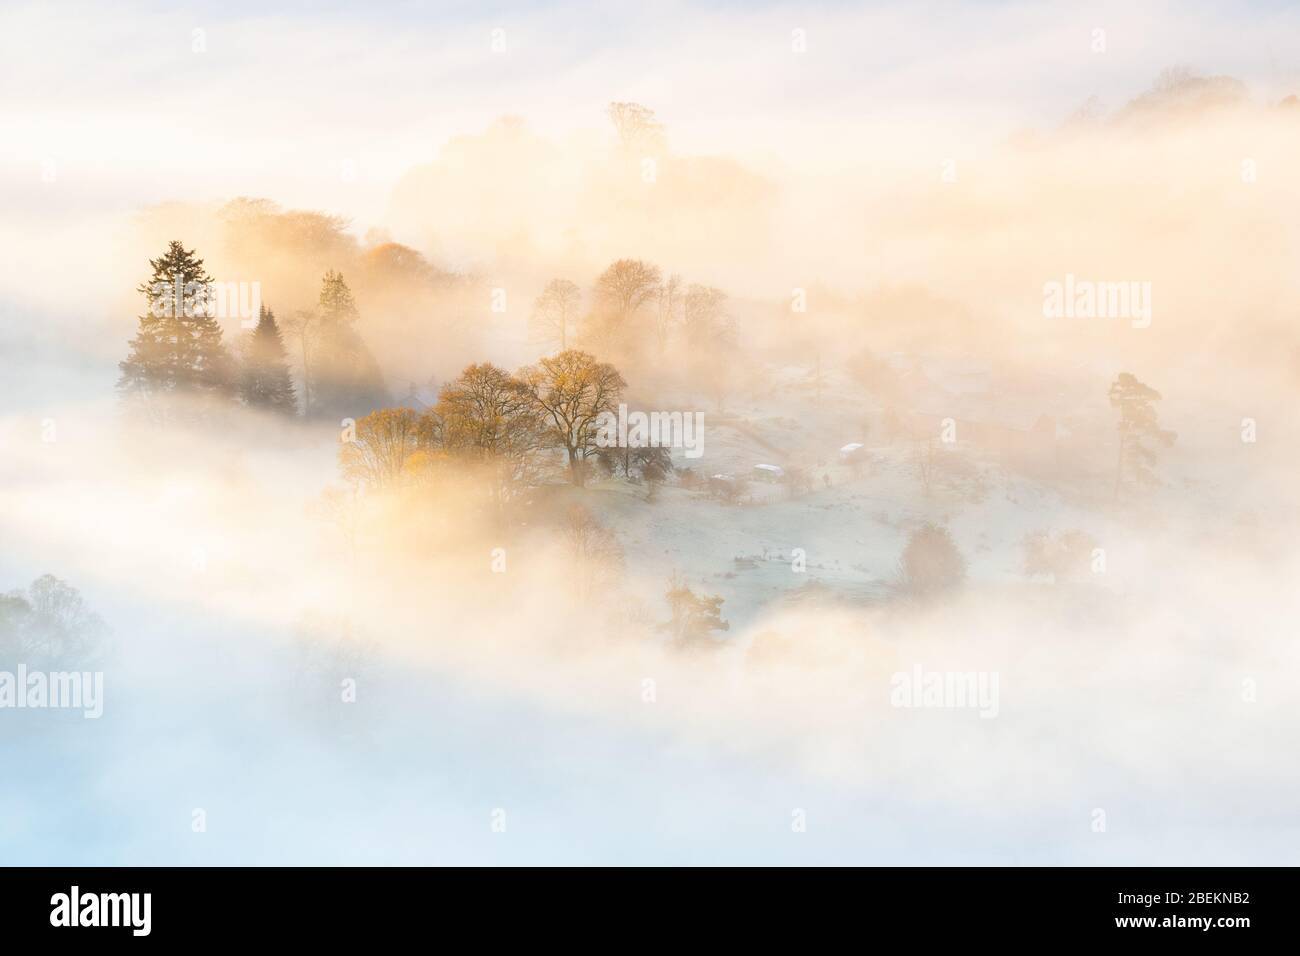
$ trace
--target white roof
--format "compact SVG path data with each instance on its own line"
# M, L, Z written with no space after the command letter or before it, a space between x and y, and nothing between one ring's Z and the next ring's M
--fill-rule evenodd
M779 466L768 464L756 464L753 468L777 474L783 474L783 469Z
M854 452L864 447L862 443L853 442L855 443L850 443L840 448L840 454L846 454Z

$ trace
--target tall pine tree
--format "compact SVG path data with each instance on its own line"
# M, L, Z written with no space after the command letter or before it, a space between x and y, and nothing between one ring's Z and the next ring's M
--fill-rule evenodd
M233 362L222 340L221 324L210 313L212 279L193 250L186 250L180 242L172 240L164 256L151 260L152 276L137 289L145 296L149 307L142 316L127 359L119 364L121 375L117 386L123 397L147 410L156 419L166 421L188 412L198 412L213 401L228 399L233 390Z
M358 419L369 412L390 403L383 376L374 357L355 328L359 314L351 292L340 272L330 271L324 276L316 317L316 347L311 370L312 413L326 417L350 417Z
M272 310L262 304L256 328L245 338L243 346L243 362L239 379L239 394L244 403L250 407L268 410L287 415L296 414L297 404L283 340Z
M1135 486L1153 486L1161 484L1153 470L1156 459L1155 445L1171 446L1176 439L1176 433L1160 428L1154 403L1163 398L1159 392L1143 383L1130 373L1119 374L1109 391L1110 405L1120 411L1118 448L1114 496L1117 501L1126 478Z

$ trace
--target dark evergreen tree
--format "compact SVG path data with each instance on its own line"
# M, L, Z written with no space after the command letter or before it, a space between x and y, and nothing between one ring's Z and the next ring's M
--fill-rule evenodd
M244 340L243 361L239 381L239 394L244 403L251 407L275 411L287 415L296 414L297 406L293 383L289 370L285 347L272 310L263 305L260 311L257 326Z
M202 260L176 240L171 242L164 256L149 261L153 271L149 280L138 287L148 302L146 314L140 316L138 330L130 345L130 355L119 365L121 376L117 386L124 398L148 410L155 419L168 420L180 413L182 405L191 410L200 410L208 400L229 398L233 390L233 362L224 344L220 325L211 312L211 278L206 272Z
M329 271L324 277L314 324L316 342L311 370L312 413L325 417L360 417L391 402L380 369L355 327L359 314L351 292L340 273Z

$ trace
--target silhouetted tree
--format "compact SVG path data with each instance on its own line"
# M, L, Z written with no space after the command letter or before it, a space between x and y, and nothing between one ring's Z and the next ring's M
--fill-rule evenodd
M699 284L691 284L684 295L682 329L688 352L687 360L690 366L693 380L701 385L720 409L735 373L735 364L727 354L733 350L736 343L736 327L726 310L727 295L719 289Z
M683 302L683 330L688 344L695 347L706 347L726 342L732 331L725 310L727 295L714 287L692 283L687 290Z
M674 330L680 322L679 314L682 309L681 277L673 273L660 285L657 296L655 319L655 336L660 356L665 355Z
M595 298L599 304L621 319L626 318L657 294L660 286L660 270L655 266L640 260L620 259L611 264L596 281Z
M248 406L291 415L296 413L297 406L293 383L290 374L283 340L272 310L262 305L257 326L245 340L239 384L240 397Z
M634 318L643 306L657 298L661 285L661 273L657 267L640 260L620 259L611 264L596 280L593 297L594 303L593 322L587 333L604 347L619 347L631 344L637 339L639 330Z
M355 328L359 310L341 273L330 271L324 276L314 322L310 394L313 414L330 417L354 417L385 405L389 399L382 374L373 356Z
M565 279L551 279L535 303L531 319L533 332L539 341L556 344L562 352L569 346L569 331L577 319L581 296L580 288L574 283Z
M186 250L179 241L172 241L163 256L150 261L152 276L138 288L149 305L130 344L129 356L119 364L121 375L116 386L124 398L162 422L178 414L181 405L200 412L211 399L228 399L233 391L233 362L222 340L222 329L212 313L211 278L193 250Z

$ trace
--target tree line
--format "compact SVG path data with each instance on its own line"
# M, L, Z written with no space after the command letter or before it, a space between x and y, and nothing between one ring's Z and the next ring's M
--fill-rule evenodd
M551 279L535 302L529 319L535 340L561 352L576 344L588 350L636 364L665 358L676 343L683 366L698 378L716 383L726 364L715 361L713 353L736 345L737 326L727 307L728 295L714 287L697 283L686 284L678 274L663 275L659 267L639 259L623 258L615 261L598 276L591 291L589 307L584 310L582 290L574 281L564 278ZM708 375L700 374L707 367Z
M137 289L147 301L125 359L119 365L118 391L130 405L159 420L200 415L222 404L239 404L280 414L339 419L388 405L391 399L383 373L358 330L360 312L343 274L330 269L323 277L316 306L281 320L267 303L260 306L255 327L232 348L225 342L210 290L213 280L195 251L174 240L160 257L150 260L151 274ZM528 320L535 341L560 355L577 351L606 355L624 364L640 365L665 358L675 343L681 345L680 366L720 397L726 364L712 360L717 349L735 344L736 328L722 290L663 274L658 267L639 259L618 259L597 277L584 311L582 289L570 279L551 279L536 300ZM580 456L573 441L564 443L571 461ZM572 410L552 408L546 414L563 419Z
M151 276L137 288L147 301L127 357L119 365L118 391L132 408L157 421L201 416L223 405L238 404L278 414L335 417L388 403L388 395L380 368L356 329L358 310L343 275L331 270L325 274L316 308L298 313L282 328L270 306L261 303L255 327L232 349L226 345L210 292L213 280L195 251L174 240L162 256L150 260ZM301 395L294 385L285 335L287 330L302 367Z
M605 451L597 443L601 414L615 411L627 385L615 367L581 350L569 349L510 373L490 363L474 363L441 389L436 406L423 410L401 407L379 409L357 420L341 444L340 467L345 480L376 490L402 483L428 479L453 462L460 472L478 472L493 501L504 508L524 487L537 482L540 452L547 449L562 450L570 483L582 487L590 472L590 459Z

